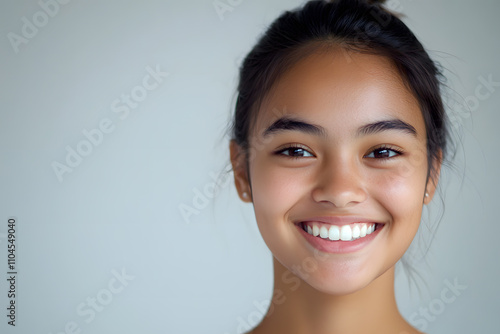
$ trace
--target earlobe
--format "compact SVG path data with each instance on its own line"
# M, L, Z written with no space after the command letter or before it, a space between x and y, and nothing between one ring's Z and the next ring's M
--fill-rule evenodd
M230 158L234 175L234 179L236 188L240 199L244 202L251 202L251 197L250 193L251 189L247 176L246 156L244 150L241 146L237 144L235 140L230 140Z

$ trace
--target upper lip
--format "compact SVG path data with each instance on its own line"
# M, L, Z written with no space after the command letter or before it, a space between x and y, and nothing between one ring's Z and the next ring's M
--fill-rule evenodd
M318 217L310 217L296 221L296 224L299 224L303 222L313 222L313 221L325 223L327 224L338 225L340 226L355 223L381 223L381 222L371 219L365 217L357 216L322 216Z

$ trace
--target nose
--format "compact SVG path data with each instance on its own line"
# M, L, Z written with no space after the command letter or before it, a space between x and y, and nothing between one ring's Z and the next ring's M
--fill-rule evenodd
M367 197L367 193L365 187L365 180L360 166L355 162L340 161L338 160L330 163L325 163L318 172L315 185L312 192L313 200L319 203L333 204L335 207L340 208L348 207L365 201Z

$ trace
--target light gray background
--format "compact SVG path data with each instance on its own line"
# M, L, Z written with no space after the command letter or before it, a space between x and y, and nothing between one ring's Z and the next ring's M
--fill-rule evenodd
M215 197L202 201L196 191L211 193L215 175L228 163L227 138L220 139L233 106L238 64L268 24L284 10L296 7L302 0L221 0L233 9L219 16L211 0L173 1L91 1L75 0L63 5L16 53L8 38L9 32L22 36L23 17L33 23L33 15L44 24L38 1L2 1L0 5L1 42L0 203L0 333L60 333L74 321L82 333L207 333L238 334L246 323L255 324L263 314L259 305L270 298L272 286L271 256L259 235L251 206L238 201L231 177L222 177ZM470 102L470 113L455 113L455 125L462 137L455 170L443 170L445 213L425 262L416 263L429 287L423 294L409 292L404 272L397 272L398 303L404 316L421 320L420 307L437 310L424 329L429 333L491 333L498 332L500 229L498 218L500 87L495 87L488 98L476 99L481 78L500 81L499 57L500 3L496 0L468 1L399 0L388 3L406 15L405 21L435 58L447 69L449 111L464 108L464 99ZM18 292L17 327L7 326L6 223L9 216L18 217ZM65 163L67 145L74 149L85 137L82 131L97 128L103 119L109 119L114 127L81 163L59 181L52 167L54 161ZM111 107L113 102L142 84L147 67L170 73L124 120ZM105 304L92 320L78 312L78 306L97 296ZM454 280L466 287L452 303L443 303L441 293ZM118 293L113 270L132 276ZM442 207L437 203L423 213L431 225ZM193 206L196 200L199 211L186 220L179 211L184 206Z

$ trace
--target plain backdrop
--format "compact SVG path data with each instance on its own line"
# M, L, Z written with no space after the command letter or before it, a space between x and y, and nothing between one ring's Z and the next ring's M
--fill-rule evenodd
M218 13L213 0L171 1L51 1L19 0L0 3L1 114L0 123L0 333L172 333L238 334L259 322L272 292L271 255L258 233L251 204L243 204L237 197L231 174L219 174L229 163L228 138L223 136L234 104L238 65L267 26L282 12L302 4L297 0L220 0L226 10ZM460 142L454 167L443 169L443 206L438 198L424 213L424 226L433 226L445 208L437 233L421 234L424 244L434 237L431 247L423 260L415 256L414 266L424 278L422 293L410 290L405 272L398 270L396 288L401 313L429 333L489 333L498 332L500 229L498 217L500 96L499 41L500 3L496 0L469 1L445 0L388 0L388 6L405 15L404 19L434 58L442 64L448 77L447 106ZM16 218L16 327L8 325L7 223L10 216ZM450 285L461 285L456 291L442 293Z

